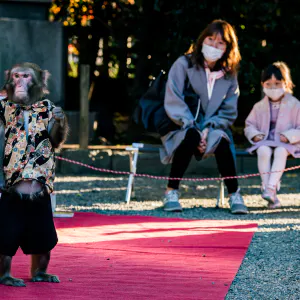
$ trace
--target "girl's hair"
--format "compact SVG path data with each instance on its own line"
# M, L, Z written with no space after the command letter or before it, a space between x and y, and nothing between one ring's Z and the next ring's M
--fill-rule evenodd
M193 63L199 65L204 68L204 57L202 53L202 48L203 42L206 37L216 34L220 33L221 37L225 41L227 46L225 52L221 58L217 61L215 65L214 70L223 70L226 74L233 75L237 74L241 57L238 46L238 40L235 31L231 25L227 22L223 20L219 19L208 24L206 28L202 31L192 49L192 59Z
M295 86L291 78L290 70L286 63L285 63L281 61L278 61L271 64L265 68L262 72L261 77L261 82L263 83L268 80L271 79L272 75L274 75L276 79L284 82L286 86L286 88L289 93L293 93L293 87Z

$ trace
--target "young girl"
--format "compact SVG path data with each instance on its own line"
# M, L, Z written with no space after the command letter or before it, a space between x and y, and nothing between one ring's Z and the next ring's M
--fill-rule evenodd
M245 135L249 141L253 146L247 150L251 153L256 150L258 157L258 168L261 175L262 183L262 198L269 201L268 208L279 208L281 205L276 193L280 186L280 179L285 168L288 155L292 155L295 157L300 157L300 102L292 94L293 84L288 66L283 62L275 62L267 67L262 73L261 82L265 96L262 100L255 104L252 110L246 120ZM272 164L271 159L272 153L274 157ZM270 174L262 174L270 172Z

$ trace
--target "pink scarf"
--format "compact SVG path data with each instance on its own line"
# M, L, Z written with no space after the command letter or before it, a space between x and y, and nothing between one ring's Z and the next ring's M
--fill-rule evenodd
M223 70L215 71L211 72L207 65L205 66L205 70L207 78L207 83L208 97L210 101L212 95L213 89L215 82L215 80L222 78L224 76L224 72Z

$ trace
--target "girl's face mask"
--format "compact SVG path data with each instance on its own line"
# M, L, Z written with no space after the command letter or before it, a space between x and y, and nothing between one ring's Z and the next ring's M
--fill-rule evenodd
M263 91L267 97L268 97L272 100L275 101L279 99L283 96L286 91L284 82L280 80L278 80L273 74L272 77L268 80L263 83Z
M263 88L263 90L266 95L266 96L275 101L277 100L284 95L285 91L285 89L283 88Z

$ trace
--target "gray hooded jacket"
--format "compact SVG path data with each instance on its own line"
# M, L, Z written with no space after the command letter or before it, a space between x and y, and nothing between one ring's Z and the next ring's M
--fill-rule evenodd
M184 139L188 129L194 127L200 132L207 127L209 128L206 151L203 157L206 157L214 152L222 137L226 138L230 143L230 147L235 158L235 151L232 134L229 127L233 124L237 117L237 104L239 95L239 91L237 77L223 77L215 81L211 99L208 98L207 81L206 73L203 68L194 66L188 69L188 60L182 55L174 63L169 71L164 102L164 106L167 114L172 121L181 126L181 129L170 132L161 138L164 147L160 152L162 164L171 163L176 149ZM189 98L186 102L186 96L184 92L184 84L186 76L188 76L189 81L194 91L198 97ZM197 116L198 101L200 101L200 109Z

